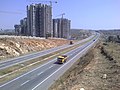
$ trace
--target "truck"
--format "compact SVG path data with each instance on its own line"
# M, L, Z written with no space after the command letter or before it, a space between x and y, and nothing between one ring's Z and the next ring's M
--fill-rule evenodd
M74 44L73 43L73 41L70 41L70 45Z
M61 64L65 63L67 59L67 55L60 55L59 57L58 55L57 62L57 63Z

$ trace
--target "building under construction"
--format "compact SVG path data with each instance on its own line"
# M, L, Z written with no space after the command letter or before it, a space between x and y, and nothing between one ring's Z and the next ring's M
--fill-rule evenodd
M52 21L52 5L40 4L30 4L32 5L28 5L27 8L27 17L21 20L20 21L20 25L15 25L14 28L15 26L15 31L16 35L32 36L39 37L45 37L47 38L48 36L53 37L60 38L64 38L69 39L70 37L70 29L71 21L65 18L63 18L63 15L65 15L64 13L60 15L62 15L62 18L54 19Z
M48 34L52 35L53 30L52 32L52 25L51 27L52 23L51 25L52 21L51 23L52 19L52 10L51 6L44 4L34 4L36 5L33 4L29 6L27 6L27 25L28 29L27 27L28 31L27 29L28 32L27 32L29 36L30 36L45 37L47 33Z
M65 18L60 18L56 19L53 19L53 37L62 38L64 38L69 39L70 37L70 29L71 21Z

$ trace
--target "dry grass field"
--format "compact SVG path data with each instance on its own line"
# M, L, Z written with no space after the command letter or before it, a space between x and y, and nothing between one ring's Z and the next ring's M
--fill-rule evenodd
M101 42L93 49L88 52L85 56L81 58L61 77L60 78L60 79L56 81L56 83L51 86L49 90L120 90L120 54L120 44L118 43L109 43Z

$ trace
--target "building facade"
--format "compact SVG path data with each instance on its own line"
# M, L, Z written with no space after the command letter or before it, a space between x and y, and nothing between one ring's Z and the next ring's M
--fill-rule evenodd
M51 6L44 4L34 4L36 5L33 4L29 6L27 6L27 21L28 31L27 29L28 33L29 37L30 36L45 37L47 33L51 35L52 35L53 32L52 27L52 23L51 25L52 21L51 23L52 19L52 10Z
M55 19L52 20L52 7L50 5L42 4L30 4L32 5L28 5L27 8L27 18L25 18L21 20L20 21L20 25L16 25L14 26L15 28L16 35L28 36L43 37L47 37L45 38L49 37L64 38L69 39L71 35L70 32L71 21L65 18L61 18Z
M56 19L53 19L53 37L62 38L64 38L69 39L71 35L70 32L71 21L65 18L60 18Z
M35 6L33 5L29 5L31 6L27 6L27 30L28 32L27 31L28 36L35 36Z
M20 20L21 31L21 35L26 36L27 36L27 18L23 18L25 19Z
M15 31L15 35L19 36L20 34L21 36L21 26L16 24L15 26L14 24Z
M59 34L58 31L58 24L59 20L57 19L53 19L53 37L58 37L56 38L60 37L57 35Z

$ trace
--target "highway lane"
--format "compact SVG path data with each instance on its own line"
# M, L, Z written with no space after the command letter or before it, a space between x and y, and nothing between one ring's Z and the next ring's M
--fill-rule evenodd
M92 45L93 41L93 40L90 42L86 43L86 44L79 47L65 54L69 56L68 61L64 64L55 64L56 60L56 58L37 68L15 79L11 80L11 81L0 86L0 90L9 90L7 89L14 90L37 90L37 89L39 90L47 90L44 88L49 88L46 85L45 81L51 76L53 76L53 75L57 70L61 70L61 67L66 66L67 66L66 64L71 61L73 61L72 59L77 55L78 57L78 53L82 51L87 47L90 45ZM39 89L38 88L39 84L40 85ZM60 73L58 76L61 75ZM50 81L48 81L47 84L49 84L48 82ZM64 73L64 70L63 71Z
M37 58L45 55L48 54L55 52L59 50L65 49L66 48L71 47L75 45L80 44L94 37L96 35L94 35L90 36L90 37L75 43L76 44L70 45L65 45L57 47L42 51L30 54L22 56L7 60L8 61L0 62L0 70L3 69L7 68L14 65L27 61L29 61L29 60Z
M81 47L83 48L79 49L80 51L75 52L70 58L70 60L68 61L60 67L57 69L42 81L38 82L40 83L38 84L33 88L31 89L31 88L27 90L46 90L55 82L55 81L69 69L73 64L74 63L83 55L85 54L85 53L90 47L91 45L92 47L93 43L86 45L88 47ZM21 90L23 89L18 89Z

